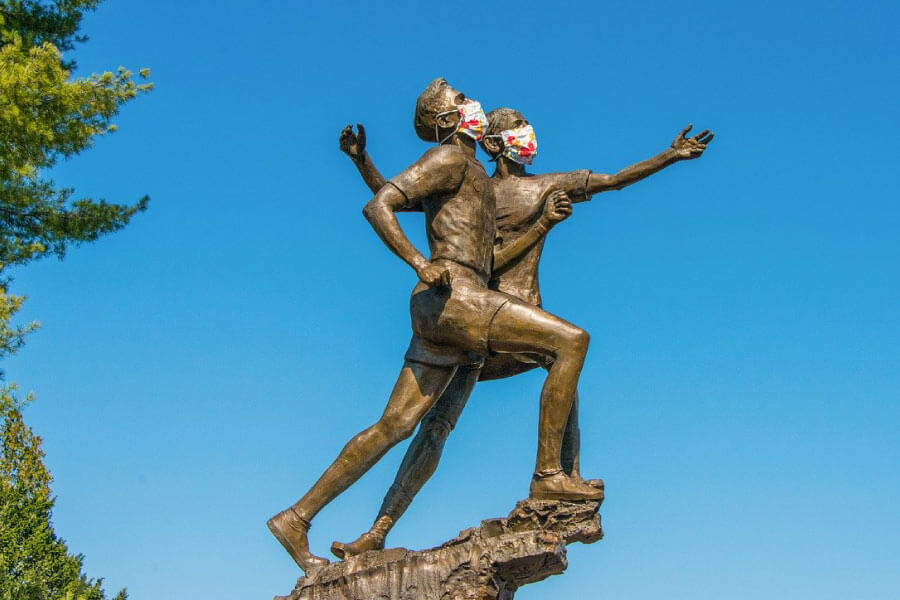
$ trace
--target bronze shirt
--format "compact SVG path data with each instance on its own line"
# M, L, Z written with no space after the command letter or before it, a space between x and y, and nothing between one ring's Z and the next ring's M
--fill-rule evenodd
M494 176L491 180L496 200L496 223L498 242L509 243L535 224L543 212L546 193L553 188L561 189L567 193L573 202L588 201L587 184L591 170L579 170L570 172L533 175L500 177ZM538 276L538 267L546 236L531 247L518 259L513 261L502 270L493 274L490 287L509 294L535 305L541 304Z
M431 260L445 259L468 267L485 277L490 276L495 232L495 202L491 182L480 162L458 147L451 145L441 145L428 150L419 160L389 181L407 198L406 210L424 212Z

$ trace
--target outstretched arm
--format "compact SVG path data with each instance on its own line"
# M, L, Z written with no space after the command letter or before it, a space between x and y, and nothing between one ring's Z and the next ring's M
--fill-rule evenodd
M693 125L688 124L679 134L672 143L671 147L653 157L630 166L613 175L592 173L589 177L586 190L589 195L612 190L619 190L649 176L678 161L697 158L702 155L707 146L712 140L715 135L706 130L692 137L686 137Z
M386 181L373 163L366 150L366 134L362 123L357 124L358 133L354 133L352 125L348 124L341 132L339 140L340 149L351 158L366 184L373 193L377 193L384 185Z
M547 234L551 228L572 214L571 201L565 192L557 189L550 192L546 197L543 212L535 223L525 232L507 244L495 246L493 256L493 269L495 273L502 271L508 265L516 261Z

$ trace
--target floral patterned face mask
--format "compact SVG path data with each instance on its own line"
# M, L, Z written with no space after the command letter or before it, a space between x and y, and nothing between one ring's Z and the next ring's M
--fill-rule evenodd
M458 111L460 115L460 119L456 130L447 135L442 139L438 138L438 127L435 122L435 135L440 145L452 136L455 132L463 132L477 141L483 137L485 129L487 125L487 119L480 103L471 99L469 99L456 109L437 114L436 117L453 113Z
M534 130L531 125L527 125L515 129L502 131L498 137L501 137L504 143L504 147L501 153L502 155L519 164L531 165L537 153L537 145Z

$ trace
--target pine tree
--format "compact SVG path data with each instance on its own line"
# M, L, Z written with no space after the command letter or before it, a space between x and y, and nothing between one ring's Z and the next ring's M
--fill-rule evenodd
M1 402L4 406L0 419L0 516L0 600L104 600L102 580L90 580L82 572L83 556L69 554L65 542L55 535L51 522L51 513L54 502L50 488L51 476L44 465L40 439L24 423L20 412L10 396L4 392ZM125 600L128 594L123 589L114 600Z
M136 213L146 209L147 197L127 205L86 198L75 199L72 188L58 187L45 173L56 163L90 148L96 138L116 130L111 121L125 103L152 88L150 83L137 83L125 68L81 78L72 78L75 61L63 55L88 38L78 33L84 12L95 9L101 0L0 0L0 359L16 352L37 323L14 325L13 318L24 298L8 293L8 269L47 256L63 257L70 246L95 240L105 234L123 228ZM42 460L41 440L23 423L14 385L4 386L0 369L0 600L104 600L101 580L88 579L82 572L82 556L69 554L65 543L55 535L50 518L54 501L49 487L51 478ZM145 80L149 72L142 69L138 77ZM115 600L125 600L124 589Z
M66 49L86 38L75 36L83 11L97 5L96 0L57 0L53 2L0 0L0 224L0 268L23 263L50 254L62 257L70 244L96 240L101 235L124 227L135 213L146 209L147 197L130 206L85 198L72 201L73 189L59 187L41 174L60 159L70 157L90 147L97 137L116 130L111 120L125 103L151 88L151 84L135 84L130 72L120 67L116 73L107 72L80 79L70 78L70 64L63 60L60 48Z
M95 9L100 0L0 0L0 359L17 349L34 324L13 327L9 319L21 305L22 297L8 294L8 269L48 255L62 258L70 245L97 240L102 235L124 227L135 213L146 209L148 199L143 197L131 206L87 198L73 199L74 190L57 186L42 174L60 160L77 154L90 147L96 138L116 130L111 121L122 105L153 86L134 83L131 73L123 68L74 80L69 74L75 63L60 54L87 38L77 34L84 11ZM147 71L142 69L140 76L145 79Z

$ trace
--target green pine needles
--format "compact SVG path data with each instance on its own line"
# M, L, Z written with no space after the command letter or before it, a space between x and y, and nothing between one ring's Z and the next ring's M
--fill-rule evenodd
M0 265L7 267L52 254L62 257L70 244L95 240L101 235L124 227L135 213L146 209L147 197L130 206L86 199L72 201L73 189L60 188L41 174L60 159L70 157L90 147L97 137L116 130L111 121L124 103L151 89L151 83L136 84L130 72L123 68L82 79L72 79L56 43L65 48L82 39L75 36L73 28L81 17L81 12L96 5L94 1L59 1L51 3L0 0L0 162ZM15 23L28 25L23 31L12 28ZM31 20L25 18L29 10L36 11ZM56 13L43 7L44 3L56 8ZM147 71L142 70L138 77L146 79ZM58 25L58 30L46 29Z
M41 440L22 420L21 414L10 397L3 391L4 398L0 402L5 404L0 421L0 600L104 600L106 597L102 588L102 580L91 580L82 573L83 556L70 554L64 541L56 536L52 528L51 513L54 502L50 488L51 477L43 463L44 454L41 448ZM126 600L128 594L123 589L114 600Z
M37 323L13 325L13 318L24 298L7 293L9 282L8 269L50 255L62 258L70 246L93 241L128 224L133 215L147 208L146 196L131 204L120 204L87 198L75 198L74 189L57 186L45 173L58 162L90 148L96 138L116 130L112 120L124 104L152 88L147 70L140 70L137 83L131 72L123 68L84 78L71 78L74 61L62 55L88 39L78 33L84 12L95 9L102 0L0 0L0 360L18 351ZM53 531L50 514L54 503L50 488L51 477L43 463L41 440L22 422L21 407L13 385L0 386L0 600L105 600L100 580L90 579L82 573L82 556L69 554L66 545ZM127 598L124 589L115 600Z

